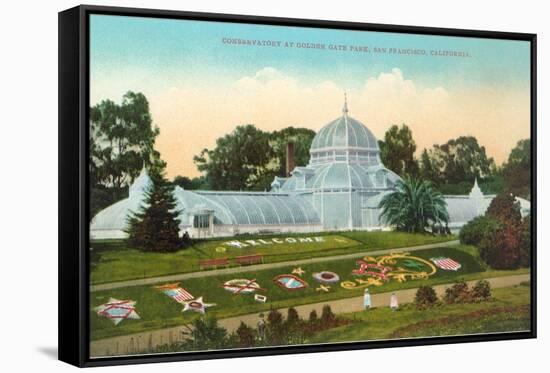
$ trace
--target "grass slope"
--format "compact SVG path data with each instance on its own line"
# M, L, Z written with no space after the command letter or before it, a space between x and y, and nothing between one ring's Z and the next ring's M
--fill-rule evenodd
M356 268L355 260L338 260L301 266L306 272L302 277L311 285L304 290L290 291L280 288L273 283L273 278L280 274L291 273L293 267L265 270L238 275L218 276L185 280L181 285L196 297L203 296L206 302L218 305L208 309L207 313L222 318L257 312L273 307L280 308L296 305L320 302L362 295L362 289L347 290L337 285L333 285L330 293L322 293L314 290L319 286L312 277L312 273L324 270L333 271L340 275L342 281L354 279L350 272ZM137 301L136 308L142 320L125 320L116 327L108 319L99 317L90 309L92 339L97 339L174 326L190 322L196 317L196 313L181 313L182 306L149 285L109 290L90 293L92 306L97 306L112 297L119 299L131 299ZM443 255L453 258L462 264L462 268L457 272L440 270L427 280L412 280L402 283L391 281L379 287L371 287L372 293L383 292L408 288L415 288L421 285L449 283L459 279L469 280L518 273L518 271L496 271L485 270L478 262L476 258L468 253L469 247L458 246L417 251L412 254L426 259ZM255 303L252 295L233 295L221 287L224 282L234 278L255 278L261 286L267 290L264 294L268 297L268 302L264 304Z
M456 239L455 236L444 237L421 234L411 234L400 232L370 232L358 231L353 232L299 234L271 236L244 236L231 238L200 241L190 248L171 253L158 253L142 252L128 247L125 241L96 241L91 243L92 250L91 261L91 283L96 284L127 280L198 271L200 260L216 258L233 258L237 256L253 254L263 254L265 263L288 261L374 250L436 243ZM274 238L284 238L317 237L322 237L324 242L307 242L274 244L250 245L239 248L228 246L227 242L237 240L246 244L246 240L256 240L261 239L268 241Z
M356 323L322 332L314 336L310 342L317 343L361 341L394 338L401 338L435 336L529 330L531 326L529 307L530 303L530 289L527 284L514 287L493 289L494 300L487 302L468 304L443 305L427 310L417 310L412 304L406 305L397 312L393 312L387 307L341 315L353 319Z

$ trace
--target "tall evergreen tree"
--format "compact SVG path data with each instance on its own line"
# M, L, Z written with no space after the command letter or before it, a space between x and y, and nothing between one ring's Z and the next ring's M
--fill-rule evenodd
M146 192L144 202L138 211L131 213L128 219L128 227L127 232L129 236L129 241L132 246L144 251L162 252L173 251L177 250L181 245L181 240L179 237L179 226L180 222L178 218L179 212L177 209L177 203L173 195L173 186L166 180L161 172L154 172L151 176L152 184Z

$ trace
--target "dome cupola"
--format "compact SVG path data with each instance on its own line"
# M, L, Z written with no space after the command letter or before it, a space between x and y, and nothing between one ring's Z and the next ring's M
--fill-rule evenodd
M380 152L377 140L370 130L362 123L348 115L348 108L346 95L342 112L342 116L327 124L317 133L312 142L310 150L310 165L316 165L335 162L357 163L368 166L373 166L381 164L379 154Z

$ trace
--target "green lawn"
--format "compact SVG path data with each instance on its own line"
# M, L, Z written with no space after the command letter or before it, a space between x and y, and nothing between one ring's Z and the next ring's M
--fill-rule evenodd
M315 343L345 342L395 338L401 338L433 336L529 330L531 326L530 313L530 286L521 285L513 287L493 289L493 301L469 304L443 305L427 310L418 310L411 304L406 305L397 312L393 312L387 307L341 315L353 319L356 323L322 332L314 336L310 342Z
M91 243L92 250L91 259L91 283L96 284L198 271L200 260L216 258L233 258L237 256L255 254L263 254L265 263L296 260L374 250L436 243L456 239L456 236L441 237L424 234L411 234L399 232L339 232L338 234L322 233L269 236L244 236L222 239L200 241L190 248L171 253L156 253L142 252L128 247L124 241L97 241ZM320 237L322 241L301 242L307 237ZM248 246L236 247L227 244L236 240ZM262 244L259 239L269 242L274 238L283 243ZM298 242L286 242L287 237ZM253 240L255 244L251 244L248 240Z
M355 279L350 272L357 267L353 259L311 264L302 266L306 272L302 277L311 285L304 290L290 291L280 288L273 283L273 278L280 274L291 273L293 267L266 270L237 275L216 276L186 280L180 284L196 297L203 296L206 302L218 305L207 310L209 314L221 318L257 312L271 308L281 308L300 304L313 303L362 295L362 289L347 290L338 285L333 285L330 293L322 293L314 290L319 286L312 277L312 273L324 270L333 271L340 275L342 281ZM119 299L131 299L137 301L136 308L142 320L124 320L119 326L114 326L110 320L98 316L90 309L92 340L179 325L192 321L196 313L180 313L183 307L151 286L137 286L91 293L91 305L96 306L113 297ZM459 279L467 280L528 272L528 269L515 271L500 271L484 270L474 256L470 255L467 247L458 246L417 251L411 254L426 259L436 256L448 256L463 264L458 272L438 270L436 274L428 279L420 280L411 280L401 283L393 280L379 287L371 287L371 293L384 292L408 288L415 288L424 284L436 284L449 283ZM252 295L233 295L220 286L226 281L235 278L252 278L257 280L261 287L266 289L267 304L260 304L255 302ZM396 266L403 265L399 260Z

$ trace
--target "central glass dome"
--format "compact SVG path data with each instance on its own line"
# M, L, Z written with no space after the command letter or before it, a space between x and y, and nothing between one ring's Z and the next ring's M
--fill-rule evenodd
M377 140L370 130L360 122L348 115L347 101L342 111L342 116L331 122L325 126L317 133L312 142L310 150L310 165L318 165L337 162L354 163L370 166L381 165L380 152Z

